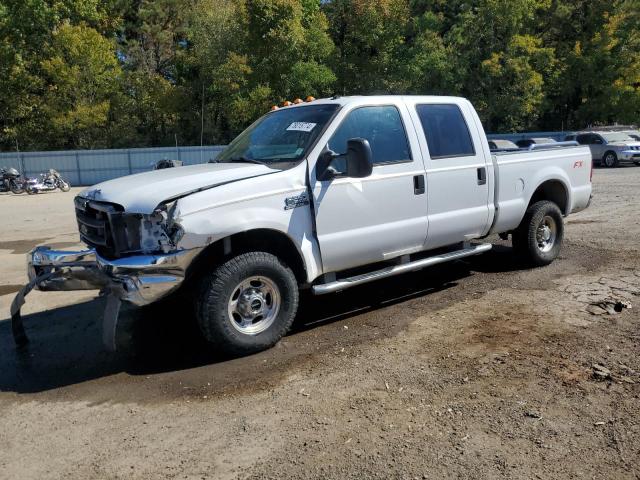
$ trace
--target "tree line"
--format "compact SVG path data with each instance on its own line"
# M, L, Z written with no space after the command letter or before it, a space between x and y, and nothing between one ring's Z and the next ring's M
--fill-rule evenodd
M508 132L535 129L576 129L599 123L635 123L640 121L640 0L0 0L0 150L30 150L212 144L224 144L274 104L299 97L362 94L441 94L466 96L475 104L488 132Z

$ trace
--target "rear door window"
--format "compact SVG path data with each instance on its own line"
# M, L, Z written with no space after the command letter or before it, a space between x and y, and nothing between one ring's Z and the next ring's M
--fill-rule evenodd
M431 158L436 159L475 155L475 150L467 124L459 107L453 104L424 104L415 106L425 134Z
M586 134L582 134L584 135L577 135L576 140L579 144L583 145L587 145L593 143L594 143L593 140L592 135Z

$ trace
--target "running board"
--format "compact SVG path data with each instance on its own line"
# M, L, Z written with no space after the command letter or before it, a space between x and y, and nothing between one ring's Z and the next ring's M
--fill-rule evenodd
M420 269L434 265L467 257L480 254L491 250L492 244L487 243L476 245L459 250L414 261L397 265L387 267L380 270L343 279L324 284L315 285L311 289L315 295L321 295L335 292L347 289L358 285Z

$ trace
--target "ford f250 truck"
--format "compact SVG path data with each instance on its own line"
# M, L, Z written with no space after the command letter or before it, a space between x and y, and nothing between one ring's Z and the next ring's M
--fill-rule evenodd
M118 311L122 300L141 307L175 294L179 290L192 306L203 334L213 347L231 355L249 354L272 346L288 331L296 315L300 289L308 288L320 296L376 280L488 251L492 244L479 241L492 234L511 235L515 251L533 266L544 266L558 257L563 238L563 217L587 207L590 201L592 163L590 150L573 142L552 144L521 150L491 153L479 117L470 102L462 98L425 96L362 96L325 99L279 108L261 117L239 136L212 163L148 172L108 181L85 190L74 199L80 239L91 248L84 251L55 251L43 246L28 255L29 282L11 306L17 343L27 342L18 312L29 289L50 290L101 289L107 298L103 327L105 342L113 348Z

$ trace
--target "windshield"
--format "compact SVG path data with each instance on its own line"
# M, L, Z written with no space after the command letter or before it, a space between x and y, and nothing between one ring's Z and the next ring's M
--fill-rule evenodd
M338 104L319 104L293 108L284 108L263 116L243 132L216 158L215 162L240 162L263 163L267 165L286 162L297 162L305 156L322 130L338 108Z
M621 132L612 132L610 133L605 133L601 135L606 139L607 142L621 142L634 141L630 136L626 134Z

